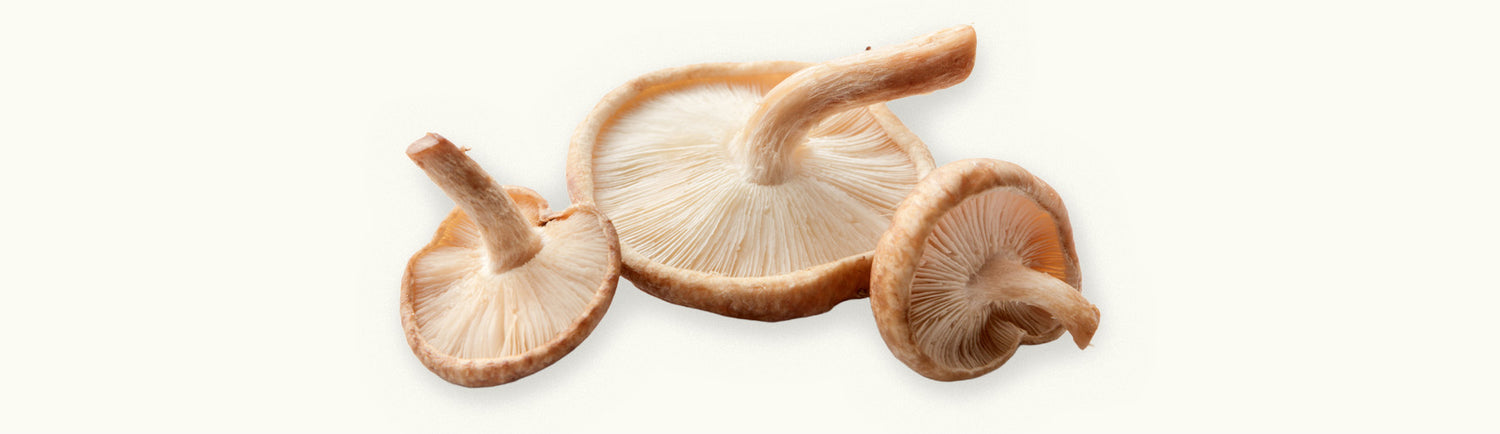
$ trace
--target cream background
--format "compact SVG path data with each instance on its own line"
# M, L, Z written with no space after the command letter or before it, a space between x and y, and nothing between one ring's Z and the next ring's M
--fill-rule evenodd
M5 273L0 368L0 431L380 431L865 432L972 431L1032 432L1495 431L1497 253L1495 149L1500 143L1500 8L1491 2L1150 1L770 2L717 6L704 2L376 4L372 2L8 2L0 8L0 198L0 268ZM473 155L502 181L534 188L561 208L567 201L562 165L569 135L600 96L638 74L687 63L776 59L821 61L961 23L973 23L981 40L974 76L955 88L890 104L942 163L972 156L1019 162L1057 187L1073 214L1088 295L1104 314L1093 348L1081 352L1064 341L1023 349L1005 368L977 380L939 384L910 372L881 343L866 300L848 302L822 316L774 324L734 320L666 304L621 282L617 299L593 336L556 365L518 383L476 391L449 385L423 369L401 339L396 297L402 268L452 205L401 153L409 142L432 130L475 149Z

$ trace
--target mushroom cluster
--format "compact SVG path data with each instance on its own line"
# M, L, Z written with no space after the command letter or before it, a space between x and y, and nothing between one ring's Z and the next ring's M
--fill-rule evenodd
M901 43L818 64L782 61L691 65L644 74L609 93L583 121L572 140L565 172L574 206L549 214L545 200L528 189L498 185L454 144L432 133L408 147L407 153L457 204L428 246L411 258L402 284L401 311L408 342L422 363L445 380L474 388L517 380L550 365L576 347L598 323L609 304L621 273L645 292L672 303L737 318L777 322L821 313L846 300L869 296L880 334L894 355L922 376L945 381L973 378L998 368L1021 346L1049 342L1068 332L1080 348L1087 347L1098 325L1099 311L1079 293L1081 275L1066 208L1053 188L1016 165L995 160L964 160L936 168L927 148L883 103L954 86L967 78L975 65L976 39L972 26L957 26Z

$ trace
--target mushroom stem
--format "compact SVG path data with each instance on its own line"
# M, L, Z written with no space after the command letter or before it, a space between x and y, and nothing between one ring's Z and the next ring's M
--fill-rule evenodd
M977 285L978 289L999 302L1018 302L1037 307L1047 312L1067 329L1081 350L1088 345L1097 328L1099 320L1099 310L1082 296L1080 291L1049 274L1031 269L1015 259L997 259L986 264L975 277L971 285Z
M429 133L410 145L406 153L442 190L462 208L465 214L477 224L491 262L492 271L498 273L507 271L526 263L542 249L542 242L513 200L478 164L452 143L438 134Z
M731 142L729 148L750 182L763 185L776 185L788 180L794 168L794 152L805 140L810 129L828 116L854 108L946 88L963 81L972 71L975 55L976 38L972 27L965 25L941 30L898 45L877 49L815 65L801 70L779 83L767 93L761 105Z

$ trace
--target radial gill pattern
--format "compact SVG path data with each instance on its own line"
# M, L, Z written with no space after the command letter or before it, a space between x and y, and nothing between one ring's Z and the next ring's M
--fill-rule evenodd
M725 148L760 103L766 88L747 84L704 84L667 93L643 102L619 116L599 140L594 163L595 199L599 208L614 222L621 244L655 262L674 267L727 276L742 277L780 275L870 251L888 225L891 212L917 181L915 166L863 107L829 117L814 129L795 157L799 165L795 177L780 185L760 185L748 182Z
M597 262L610 254L605 240L597 235L602 231L596 218L578 218L553 221L539 229L543 239L543 249L528 262L517 268L498 274L486 269L485 253L480 235L471 220L462 218L460 223L441 239L442 246L433 250L415 264L415 316L420 333L437 350L456 357L473 359L514 356L545 344L576 322L593 299L607 272Z
M1058 230L1051 216L1034 201L1009 188L996 188L968 198L941 217L927 240L920 265L915 272L911 289L909 319L915 340L927 355L944 365L977 368L1009 357L1027 335L1038 335L1057 327L1058 323L1041 309L1014 302L997 301L990 292L975 284L980 270L994 261L1018 261L1028 267L1064 280L1066 263Z

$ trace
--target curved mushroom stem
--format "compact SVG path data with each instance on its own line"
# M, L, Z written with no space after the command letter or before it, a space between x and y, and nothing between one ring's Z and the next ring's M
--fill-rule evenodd
M762 104L731 142L729 148L743 168L749 181L763 185L774 185L785 181L791 174L794 163L792 156L796 148L803 143L810 129L828 116L857 107L930 92L951 86L965 80L973 68L976 42L974 30L966 25L941 30L902 44L878 49L812 66L799 71L781 82L767 93Z
M491 260L492 270L497 273L507 271L526 263L542 249L542 242L513 200L479 165L448 140L433 132L410 144L406 154L477 224Z
M1048 274L1027 267L1018 260L1008 259L995 259L986 264L974 278L980 290L996 301L1007 302L1018 302L1037 307L1047 312L1067 329L1081 350L1088 345L1097 329L1099 318L1099 310L1082 296L1079 290Z

